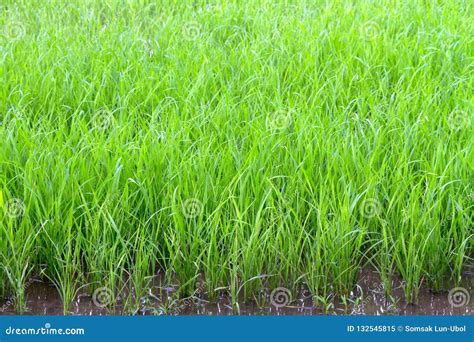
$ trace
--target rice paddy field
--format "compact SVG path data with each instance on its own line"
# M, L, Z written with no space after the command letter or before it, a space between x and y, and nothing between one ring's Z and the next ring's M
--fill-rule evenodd
M146 303L162 310L187 298L202 298L211 304L224 296L234 314L246 305L291 304L303 288L314 304L329 313L334 302L355 306L364 299L359 282L362 272L376 272L382 295L391 300L397 290L403 302L418 306L421 291L443 295L458 291L453 300L472 314L472 276L474 251L473 54L473 2L460 0L432 1L198 1L98 0L70 1L1 0L0 15L0 304L16 312L28 312L33 280L51 287L58 296L61 313L67 314L80 298L87 298L107 312L140 313ZM396 290L393 279L401 280Z

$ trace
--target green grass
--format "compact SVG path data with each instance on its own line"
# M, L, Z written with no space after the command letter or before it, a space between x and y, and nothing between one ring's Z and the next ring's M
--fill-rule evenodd
M127 292L126 305L133 313L158 270L181 285L180 296L192 295L201 276L211 297L217 288L228 288L234 304L250 298L263 287L284 286L292 290L305 283L315 297L324 298L331 294L345 296L353 290L363 265L376 266L390 293L390 278L399 274L406 283L405 300L415 303L421 284L436 290L447 290L460 282L462 269L473 257L474 156L473 151L473 5L468 1L225 1L208 5L203 1L64 1L3 0L0 6L0 191L0 298L13 293L17 310L26 310L24 287L32 275L40 273L58 287L66 312L78 291L107 287L117 296Z

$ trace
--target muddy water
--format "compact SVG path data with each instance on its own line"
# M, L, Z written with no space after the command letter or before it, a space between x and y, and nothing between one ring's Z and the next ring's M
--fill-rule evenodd
M242 303L232 306L229 295L224 292L215 300L210 302L204 292L189 298L179 299L173 295L176 291L177 286L162 286L158 284L151 287L149 294L140 299L133 313L139 315L299 315L461 315L474 315L474 274L466 271L461 285L470 296L470 302L464 305L452 304L448 298L448 292L434 293L426 288L421 288L417 305L405 302L403 292L403 282L395 278L392 283L393 292L391 298L385 298L383 286L377 273L371 269L364 269L360 275L360 280L350 300L344 304L340 299L330 298L326 303L326 307L314 301L308 291L301 287L294 299L282 293L280 297L273 297L271 289L262 290L260 297L250 302ZM22 314L29 315L63 315L63 308L61 300L55 287L40 280L31 281L26 290L28 311ZM125 309L125 299L117 298L118 304L114 309L98 307L90 295L80 292L70 308L70 315L113 315L130 314L129 309ZM18 314L7 299L0 300L0 315L11 315Z

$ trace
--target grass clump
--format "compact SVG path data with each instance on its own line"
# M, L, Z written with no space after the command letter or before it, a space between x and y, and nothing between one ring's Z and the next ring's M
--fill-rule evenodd
M39 271L59 288L66 312L73 298L84 285L92 291L105 286L117 295L129 288L127 304L133 312L159 269L180 284L183 297L193 294L197 277L203 277L211 295L219 288L227 288L235 303L250 298L264 286L294 288L304 282L315 296L346 295L355 287L360 269L369 263L376 266L388 287L394 273L404 278L406 300L415 302L422 283L438 291L459 282L463 266L471 260L473 249L472 213L474 197L472 135L472 4L466 1L425 2L319 1L254 2L154 1L125 2L77 1L5 1L0 6L0 25L3 29L0 44L0 179L2 211L0 217L0 296L15 293L18 310L25 310L24 284Z

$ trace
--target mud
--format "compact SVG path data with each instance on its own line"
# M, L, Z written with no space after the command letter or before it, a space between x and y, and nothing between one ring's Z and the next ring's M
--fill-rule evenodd
M384 288L376 271L366 268L360 274L360 279L351 296L344 302L339 298L328 297L324 304L314 299L306 288L302 287L293 294L283 289L265 289L250 302L239 302L233 305L227 291L222 291L217 299L210 301L204 289L199 287L195 294L187 298L180 298L176 295L177 285L163 286L161 278L151 286L147 295L133 301L118 297L115 307L99 302L84 291L79 293L70 307L68 314L75 315L227 315L391 315L474 315L474 275L470 272L465 273L460 287L467 291L470 300L466 303L465 298L450 299L448 291L435 293L423 286L420 290L417 304L408 303L404 300L403 281L395 277L392 281L392 295L386 298ZM29 283L26 289L28 310L22 315L63 315L63 305L57 290L53 285L38 279ZM20 314L13 309L11 297L1 299L0 315L13 315ZM105 300L102 296L98 300Z

